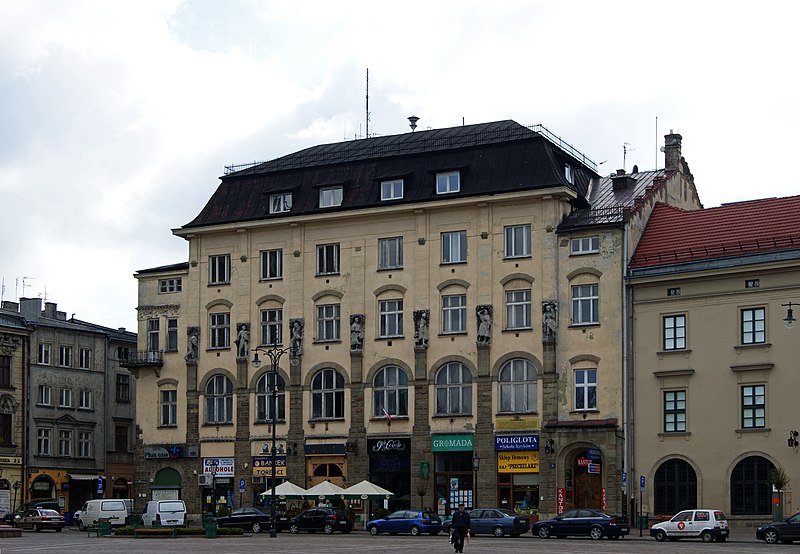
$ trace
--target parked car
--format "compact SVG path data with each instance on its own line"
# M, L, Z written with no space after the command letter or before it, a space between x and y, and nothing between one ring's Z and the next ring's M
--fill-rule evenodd
M126 503L121 499L94 499L86 502L80 511L80 517L78 525L81 531L85 531L87 527L95 525L101 519L108 519L112 526L120 527L126 525L128 521L129 514ZM73 513L73 520L76 518Z
M83 513L83 509L77 510L73 513L72 524L78 527L82 532L86 530L82 522ZM85 503L84 506L85 508Z
M471 526L471 534L491 534L497 537L508 535L512 537L519 537L520 535L528 532L530 528L530 523L527 517L519 516L512 511L505 509L493 509L475 509L470 512Z
M12 525L14 525L17 518L22 516L27 511L34 508L50 509L61 512L57 500L53 499L39 499L28 502L16 510L9 512L3 516L3 521Z
M53 529L57 532L61 532L65 525L64 517L56 510L36 508L28 510L15 520L15 526L24 529L32 529L38 532L45 529Z
M729 536L728 523L724 514L721 510L705 509L685 510L680 512L667 521L653 525L650 530L650 535L660 542L668 540L673 541L686 538L700 538L705 542L724 542Z
M382 533L396 534L399 533L409 533L415 536L421 533L427 533L431 535L438 535L442 529L442 520L437 515L421 510L401 510L392 513L383 518L370 521L367 524L367 529L373 536Z
M339 531L343 533L350 533L353 528L353 523L348 517L344 510L327 507L318 507L305 510L293 518L289 522L289 531L292 533L297 533L301 531L307 531L312 532L321 531L327 534L331 534L335 531Z
M153 500L148 501L142 513L142 524L146 526L154 526L158 525L167 526L186 526L186 507L183 500Z
M269 530L271 525L271 513L269 508L259 507L244 507L233 510L228 516L217 518L217 527L236 527L250 530L254 533L259 533ZM289 528L289 519L282 510L276 512L276 530L281 531Z
M596 540L605 537L616 539L628 534L630 530L627 520L624 516L606 514L601 511L592 509L571 509L553 518L537 522L533 525L532 534L540 538L545 539L552 537L563 538L567 536L587 536Z
M778 542L785 543L790 543L796 540L800 540L800 513L797 513L783 521L770 523L766 525L761 526L756 529L756 538L764 541L769 544L774 544Z

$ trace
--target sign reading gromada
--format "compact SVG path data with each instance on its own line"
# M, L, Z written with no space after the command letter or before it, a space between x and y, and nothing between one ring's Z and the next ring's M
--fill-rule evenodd
M473 440L473 435L469 434L456 434L452 435L437 435L432 437L432 452L471 451L474 449Z

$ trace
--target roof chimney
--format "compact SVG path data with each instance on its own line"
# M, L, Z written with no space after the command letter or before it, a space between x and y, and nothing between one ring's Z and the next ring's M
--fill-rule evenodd
M20 313L27 321L37 321L41 316L41 298L20 298Z
M669 171L671 170L680 171L681 149L682 136L681 135L670 130L670 134L665 135L665 145L664 149L665 157L665 169Z
M624 169L617 169L615 176L613 173L611 176L613 190L621 190L635 185L636 179L631 176L626 174Z
M45 302L44 317L51 319L57 319L57 303L51 302Z

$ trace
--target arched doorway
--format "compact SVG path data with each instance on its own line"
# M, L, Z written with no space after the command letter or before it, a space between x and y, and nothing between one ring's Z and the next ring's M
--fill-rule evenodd
M335 456L316 456L308 458L308 476L308 488L327 480L336 485L345 488L347 487L344 469L345 457Z
M767 458L755 455L746 457L737 463L731 474L731 515L767 515L771 513L771 502L772 488L769 482L769 474L775 467Z
M697 508L697 479L695 470L689 463L684 460L673 458L662 463L657 470L654 477L654 515L673 515L681 511Z
M48 476L44 475L40 475L34 479L31 485L30 498L31 500L56 498L56 489L54 481Z
M172 500L180 498L182 478L179 472L173 468L163 468L156 473L151 489L151 499L156 500Z
M572 451L566 456L565 486L566 492L565 507L578 508L603 509L602 462L602 454L599 448L580 448Z

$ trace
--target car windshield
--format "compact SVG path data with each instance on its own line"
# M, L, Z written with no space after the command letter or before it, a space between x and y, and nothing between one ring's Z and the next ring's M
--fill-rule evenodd
M516 515L516 513L510 510L506 509L501 509L497 510L500 511L503 515L515 517Z
M719 521L727 519L724 513L720 511L715 511L714 513L715 519Z
M172 513L185 511L185 507L183 502L179 502L175 501L175 502L166 501L160 503L159 508L161 512L170 512Z
M57 511L48 509L43 509L39 510L40 515L45 516L54 516L52 515L58 516L60 515Z
M438 516L430 512L422 512L422 513L421 517L424 519L428 519L437 518Z

